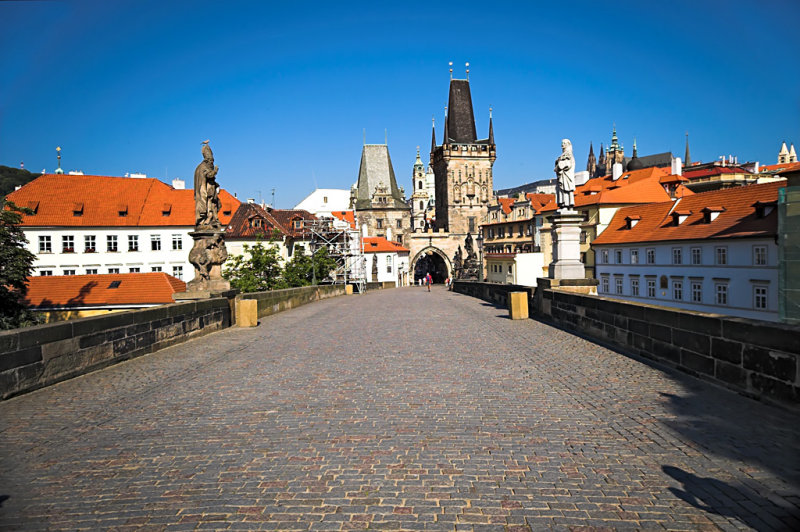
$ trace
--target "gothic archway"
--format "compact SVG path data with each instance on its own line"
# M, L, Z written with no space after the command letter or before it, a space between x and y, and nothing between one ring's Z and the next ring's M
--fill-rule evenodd
M429 246L418 253L414 258L412 262L412 270L414 273L414 283L418 284L419 279L423 279L430 271L434 283L444 283L445 279L451 275L451 269L449 260L441 250Z

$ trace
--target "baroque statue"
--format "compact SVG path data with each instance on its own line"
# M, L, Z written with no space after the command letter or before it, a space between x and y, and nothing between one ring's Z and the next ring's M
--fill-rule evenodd
M219 191L219 186L215 179L219 169L214 164L214 157L207 140L202 143L202 150L203 160L196 168L194 176L196 228L221 228L221 224L218 218L218 213L220 208Z
M575 205L574 201L575 181L575 161L572 149L572 145L570 139L562 139L562 154L556 159L554 170L557 176L556 199L556 203L560 209L572 209Z

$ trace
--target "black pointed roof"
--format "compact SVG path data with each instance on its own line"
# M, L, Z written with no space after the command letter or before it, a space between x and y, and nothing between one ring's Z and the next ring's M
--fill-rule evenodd
M477 137L471 97L470 85L468 80L463 80L453 79L450 83L449 99L448 104L448 115L446 121L446 125L447 137L442 141L446 143L452 142L467 144L475 143Z

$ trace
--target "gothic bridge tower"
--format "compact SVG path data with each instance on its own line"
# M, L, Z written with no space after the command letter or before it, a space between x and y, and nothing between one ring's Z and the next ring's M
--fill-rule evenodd
M447 112L441 146L436 144L435 127L432 136L431 159L435 176L436 228L453 233L476 235L479 225L486 220L488 206L493 194L493 184L492 169L496 154L491 114L490 110L488 138L479 140L477 136L469 83L469 79L451 79Z

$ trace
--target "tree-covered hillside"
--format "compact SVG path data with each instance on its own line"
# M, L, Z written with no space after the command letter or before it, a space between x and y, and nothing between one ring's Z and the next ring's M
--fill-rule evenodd
M40 176L40 173L32 173L26 170L0 165L0 198L4 197L11 192L13 192L17 186L23 185Z

